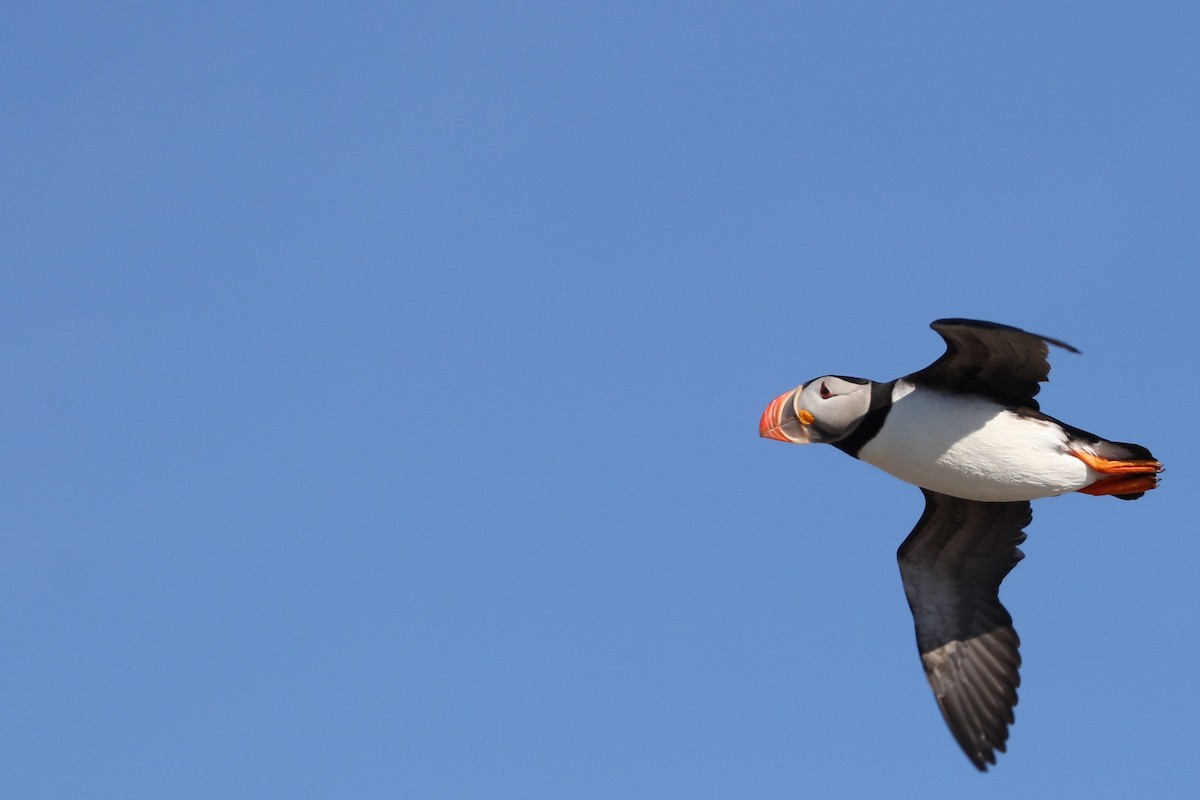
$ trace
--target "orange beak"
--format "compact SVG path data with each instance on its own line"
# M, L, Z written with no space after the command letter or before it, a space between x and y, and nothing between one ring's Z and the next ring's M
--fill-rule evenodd
M761 416L759 430L760 436L790 443L806 444L811 441L807 427L798 416L794 406L794 398L804 388L801 386L780 395L769 404ZM811 416L806 415L811 423Z

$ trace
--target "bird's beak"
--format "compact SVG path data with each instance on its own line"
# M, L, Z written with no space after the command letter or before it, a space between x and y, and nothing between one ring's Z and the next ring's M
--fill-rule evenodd
M804 387L801 385L795 389L784 393L773 400L765 410L760 420L760 436L786 442L801 444L810 443L809 427L813 417L806 411L797 412L794 405Z

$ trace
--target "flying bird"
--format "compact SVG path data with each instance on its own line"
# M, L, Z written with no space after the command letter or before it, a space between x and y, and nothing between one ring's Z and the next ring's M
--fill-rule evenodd
M946 342L946 352L930 366L889 383L836 375L821 376L775 398L760 417L760 436L797 444L826 443L920 488L925 497L925 511L897 552L902 582L915 623L917 644L924 670L947 725L968 758L981 772L996 761L995 751L1004 752L1019 687L1019 639L998 596L1000 583L1023 556L1019 548L1032 517L1029 501L1074 492L1132 500L1157 486L1162 466L1144 446L1107 440L1042 413L1035 398L1049 374L1049 345L1080 352L1064 342L1005 325L966 319L941 319L930 325Z

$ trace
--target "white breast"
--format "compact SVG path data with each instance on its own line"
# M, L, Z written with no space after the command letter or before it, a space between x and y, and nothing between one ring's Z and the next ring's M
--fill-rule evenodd
M900 479L937 492L971 500L996 502L1034 499L1076 491L1099 477L1077 458L1068 454L1066 434L1059 426L1046 421L1017 414L983 398L947 394L898 381L893 393L893 404L880 432L860 449L859 457Z

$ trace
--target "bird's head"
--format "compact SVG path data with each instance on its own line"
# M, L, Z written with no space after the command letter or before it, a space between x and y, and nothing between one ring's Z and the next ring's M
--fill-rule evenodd
M871 382L865 379L841 376L825 376L813 380L779 396L768 405L760 420L760 436L797 444L820 443L834 443L849 435L859 424L870 408L871 398Z

